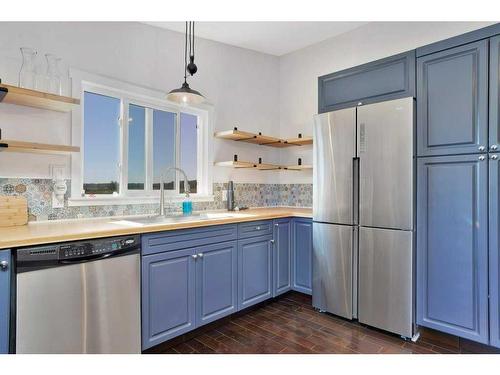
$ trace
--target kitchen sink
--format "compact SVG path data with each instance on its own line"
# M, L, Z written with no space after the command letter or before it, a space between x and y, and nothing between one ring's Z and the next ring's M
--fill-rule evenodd
M161 224L178 223L195 221L223 219L228 218L247 217L252 216L248 214L234 213L225 213L221 212L219 213L196 213L189 215L177 215L161 216L159 215L151 216L114 221L114 223L118 224L129 225L137 224L142 225L154 225Z

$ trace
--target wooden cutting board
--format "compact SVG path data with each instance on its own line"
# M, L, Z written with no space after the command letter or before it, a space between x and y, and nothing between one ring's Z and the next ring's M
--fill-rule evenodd
M25 197L17 196L0 196L0 227L18 226L27 224L28 220L28 215L27 200Z

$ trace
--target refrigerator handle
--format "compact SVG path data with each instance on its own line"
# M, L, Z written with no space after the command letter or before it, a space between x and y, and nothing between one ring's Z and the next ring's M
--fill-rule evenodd
M353 157L353 182L352 186L353 192L352 191L353 197L353 225L357 225L359 221L359 180L360 176L359 173L360 161L359 157Z

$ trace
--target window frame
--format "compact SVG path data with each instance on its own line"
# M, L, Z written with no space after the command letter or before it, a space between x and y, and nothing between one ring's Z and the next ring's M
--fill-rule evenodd
M176 113L176 137L175 164L178 168L181 164L180 155L180 129L181 113L191 114L198 117L197 156L197 192L190 195L192 200L199 201L213 201L212 180L213 161L212 156L212 128L214 113L214 109L211 103L188 107L167 101L163 92L106 77L100 76L75 69L70 69L70 76L72 80L72 96L81 98L80 106L75 106L71 114L72 132L72 145L80 145L80 152L71 156L71 195L68 201L68 206L157 203L159 199L159 190L153 190L153 122L152 115L154 109ZM85 91L113 97L120 100L120 117L117 121L120 128L119 177L119 194L84 195L83 184L84 178L83 174L84 168L84 95ZM129 108L130 104L146 107L145 142L145 190L128 190L128 162ZM166 198L173 201L181 201L186 195L179 193L180 172L175 172L175 190L165 190Z

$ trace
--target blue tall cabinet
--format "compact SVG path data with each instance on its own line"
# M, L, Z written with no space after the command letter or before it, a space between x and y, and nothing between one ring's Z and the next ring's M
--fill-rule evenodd
M10 290L11 268L10 264L11 262L11 254L10 250L0 250L0 354L7 354L9 351L9 336L10 314Z

